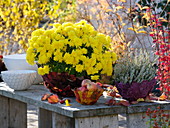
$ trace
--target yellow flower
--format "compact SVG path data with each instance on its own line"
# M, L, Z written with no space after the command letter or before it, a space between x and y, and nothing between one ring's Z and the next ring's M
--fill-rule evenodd
M54 29L48 29L50 30L46 30L44 33L44 35L49 37L50 38L51 38L53 33L54 33Z
M94 80L98 80L99 79L99 75L95 75L90 77L92 78L90 79Z
M28 63L32 64L36 61L43 66L38 69L38 73L42 75L47 74L54 69L57 71L72 71L72 67L74 69L76 74L80 74L85 71L88 76L92 76L91 79L96 80L100 78L100 74L112 75L112 66L113 62L117 60L117 55L112 51L108 51L112 48L110 44L111 40L110 36L105 35L96 31L92 25L88 24L86 20L82 20L75 24L68 22L61 24L58 23L53 25L53 28L48 30L40 29L37 30L32 33L31 39L29 39L29 47L27 51L27 56L26 58ZM57 68L61 66L63 68Z
M38 74L42 75L46 74L44 72L44 69L41 67L39 68L38 69Z
M84 68L83 65L79 65L81 64L77 65L76 66L76 71L78 72L82 72Z
M31 35L32 37L35 36L39 36L43 35L45 31L42 29L38 29L34 31L33 31Z
M46 64L49 60L49 58L45 55L47 54L40 54L38 59L38 63L41 64Z
M101 63L97 63L95 67L96 67L97 70L101 70L102 68L102 64Z
M117 54L114 52L112 52L112 60L115 61L117 60Z
M62 24L62 26L63 28L68 27L74 26L74 24L70 22L66 22Z
M55 28L57 28L62 25L58 23L56 23L52 26Z
M45 65L43 69L44 69L44 73L47 74L49 73L49 66L47 65Z

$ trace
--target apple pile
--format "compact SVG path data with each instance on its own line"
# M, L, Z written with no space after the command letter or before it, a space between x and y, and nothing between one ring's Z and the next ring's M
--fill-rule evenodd
M76 97L76 101L81 104L87 105L91 105L96 103L99 98L102 94L104 90L102 88L100 85L101 85L100 83L96 83L91 81L92 80L86 79L82 81L81 87L75 89L74 92L74 93Z

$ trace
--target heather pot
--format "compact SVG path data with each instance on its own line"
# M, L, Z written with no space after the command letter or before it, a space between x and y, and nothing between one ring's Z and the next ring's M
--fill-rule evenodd
M115 83L116 86L121 96L125 99L131 102L131 101L135 101L139 99L140 98L146 98L153 89L156 84L156 80L154 79L153 79L149 81L147 80L145 80L142 82L141 83L133 82L131 84L127 83L126 84L122 83Z

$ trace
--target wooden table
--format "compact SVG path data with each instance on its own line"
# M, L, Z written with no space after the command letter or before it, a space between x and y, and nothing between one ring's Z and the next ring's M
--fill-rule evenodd
M2 83L0 83L0 128L27 128L27 104L32 104L36 105L39 109L39 128L118 128L118 114L126 113L127 117L127 128L147 128L146 121L148 121L148 118L143 119L142 116L146 114L147 108L156 109L157 105L158 106L170 113L170 102L161 101L156 101L152 103L139 103L135 105L131 105L127 107L123 106L109 106L105 105L106 100L103 96L99 100L95 105L82 105L76 102L75 98L71 98L71 106L65 106L65 104L51 104L45 101L41 101L42 95L46 93L51 93L42 85L32 85L28 90L24 91L14 91L8 88Z

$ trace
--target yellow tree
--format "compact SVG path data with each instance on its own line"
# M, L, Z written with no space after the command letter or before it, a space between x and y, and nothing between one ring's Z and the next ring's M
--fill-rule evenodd
M49 27L49 24L55 22L62 21L60 22L64 21L64 19L68 20L72 19L74 17L65 17L74 10L74 5L75 1L73 0L69 0L72 2L70 2L63 0L1 0L0 3L0 54L5 54L20 53L25 52L28 47L28 39L29 39L32 32L33 31L38 28L43 26L45 27ZM67 10L70 9L69 11Z

